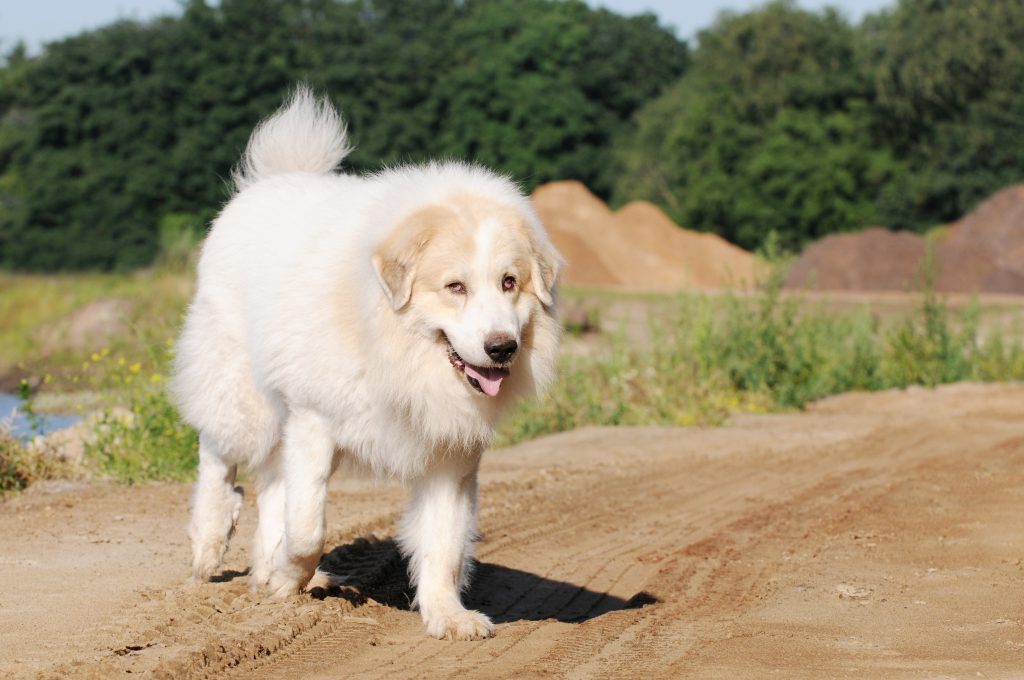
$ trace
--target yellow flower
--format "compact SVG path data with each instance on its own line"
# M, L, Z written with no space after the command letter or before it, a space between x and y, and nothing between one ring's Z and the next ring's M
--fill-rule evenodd
M89 362L85 361L87 362L83 362L81 367L83 371L86 370L88 370L90 365Z
M129 368L130 372L134 374L136 374L140 372L141 368L141 364L138 362L132 364Z
M126 364L126 360L122 357L118 357L117 362L118 366L123 366Z
M51 374L46 374L43 380L44 384L49 384L51 383L53 378Z
M100 355L97 353L93 353L90 358L94 362L98 362L100 359Z
M131 375L127 375L124 380L126 384L130 384L131 383L133 379Z
M75 375L77 376L73 376L72 381L74 383L80 382L79 381L79 376Z
M161 382L163 378L162 375L158 373L155 373L150 376L150 381L153 383L157 383Z

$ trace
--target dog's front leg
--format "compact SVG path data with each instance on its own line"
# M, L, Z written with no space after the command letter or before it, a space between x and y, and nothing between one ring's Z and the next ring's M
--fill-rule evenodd
M284 480L284 549L278 549L274 556L273 570L268 581L268 589L274 597L283 597L297 593L309 582L321 557L325 535L325 506L328 481L333 469L334 445L326 421L316 413L305 409L296 409L290 413L284 431L281 454L281 469Z
M429 636L458 640L480 639L490 636L494 629L492 622L482 613L465 609L459 595L468 584L476 527L477 470L480 458L478 454L462 462L445 464L431 471L413 484L411 501L401 525L399 539L402 551L410 559L410 575L416 590L416 601Z

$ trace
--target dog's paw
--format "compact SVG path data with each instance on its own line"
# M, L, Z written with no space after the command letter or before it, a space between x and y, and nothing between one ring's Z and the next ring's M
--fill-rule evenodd
M272 571L270 566L265 564L253 564L250 570L249 579L249 584L250 590L254 592L261 591L267 587L269 582Z
M271 599L280 600L286 599L300 592L305 584L304 580L296 578L294 575L286 573L281 570L275 570L270 575L267 581L266 587L268 595Z
M493 635L495 626L487 616L479 612L465 609L459 609L429 614L424 611L423 616L427 634L434 638L460 641L485 639Z
M191 580L196 583L201 583L208 582L217 570L221 564L223 555L226 550L225 542L215 542L215 543L201 547L195 554L192 561L192 573Z

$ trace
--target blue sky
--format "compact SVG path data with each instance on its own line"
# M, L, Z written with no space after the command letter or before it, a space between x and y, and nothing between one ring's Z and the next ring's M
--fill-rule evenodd
M42 43L101 26L118 19L126 18L144 20L163 14L179 13L178 0L0 0L0 50L6 51L19 39L24 39L34 53ZM622 14L635 14L650 10L658 15L663 23L674 27L681 38L689 38L710 24L718 12L725 9L744 11L762 4L762 0L707 0L700 2L689 0L589 0L592 4L607 7ZM839 7L850 19L858 20L865 14L893 4L895 0L798 0L797 5L815 10L828 5Z

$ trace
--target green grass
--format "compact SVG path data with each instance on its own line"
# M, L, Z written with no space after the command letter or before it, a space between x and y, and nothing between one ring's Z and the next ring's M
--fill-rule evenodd
M1024 356L1020 328L992 327L980 334L978 305L956 311L927 287L910 313L883 324L867 306L847 312L832 312L823 304L781 295L777 280L758 295L716 297L680 295L673 311L652 325L650 346L633 347L621 336L600 356L583 359L566 357L556 384L542 400L522 405L500 428L498 444L509 444L586 425L717 425L734 413L780 411L800 408L815 399L852 390L877 390L921 385L930 386L959 381L1004 381L1024 379Z
M149 358L152 347L173 336L193 289L193 277L186 266L164 266L128 274L104 274L94 273L51 275L39 275L0 273L0 375L51 375L55 381L72 374L95 352L104 348L133 362ZM100 347L73 337L65 322L71 313L100 300L124 301L125 312L108 339L100 341ZM75 389L73 385L60 385L66 389ZM102 335L105 329L96 329Z

